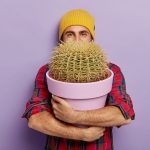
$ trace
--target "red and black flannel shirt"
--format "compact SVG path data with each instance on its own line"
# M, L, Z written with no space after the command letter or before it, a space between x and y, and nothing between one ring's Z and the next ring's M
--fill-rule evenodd
M113 142L112 129L113 128L109 127L105 130L103 137L95 141L91 142L80 141L67 139L51 136L47 136L47 143L45 147L46 150L113 150ZM124 117L127 119L129 118L134 119L135 114L134 113L132 102L130 97L126 92L126 86L124 77L120 69L117 65L110 63L109 68L114 72L114 76L112 89L110 93L108 94L106 106L114 106L118 107L121 111ZM45 110L49 112L53 111L52 110L51 103L51 95L48 90L47 86L46 77L46 73L48 70L48 65L45 65L40 68L35 80L35 85L31 99L30 98L26 105L26 110L22 117L24 117L28 119L31 115L41 112Z

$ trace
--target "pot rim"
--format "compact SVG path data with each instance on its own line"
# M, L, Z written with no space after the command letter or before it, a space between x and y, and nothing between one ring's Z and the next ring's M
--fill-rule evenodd
M54 82L61 84L68 84L79 85L80 83L80 85L84 84L88 85L89 84L96 84L104 82L108 82L106 81L111 79L109 78L113 78L114 74L112 70L108 68L107 70L111 73L110 76L105 79L97 81L91 82L86 82L82 83L78 82L79 83L71 82L67 82L61 81L54 79L53 78L49 76L49 69L46 73L46 76L48 79L53 81Z

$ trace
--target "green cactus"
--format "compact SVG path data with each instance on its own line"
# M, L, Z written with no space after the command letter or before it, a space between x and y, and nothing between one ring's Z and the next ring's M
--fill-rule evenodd
M107 68L108 68L106 56L101 48L96 43L92 42L68 42L60 44L55 49L49 64L49 75L56 80L67 82L79 83L92 82L102 80L108 77L108 75Z

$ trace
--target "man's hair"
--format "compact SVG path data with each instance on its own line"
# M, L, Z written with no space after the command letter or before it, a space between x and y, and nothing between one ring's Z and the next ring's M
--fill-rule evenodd
M59 40L61 40L61 38L65 29L70 26L77 25L86 27L90 32L93 39L94 39L95 32L94 34L95 26L95 20L93 16L91 16L89 12L85 10L81 9L74 9L76 10L72 10L68 12L61 18L59 26Z

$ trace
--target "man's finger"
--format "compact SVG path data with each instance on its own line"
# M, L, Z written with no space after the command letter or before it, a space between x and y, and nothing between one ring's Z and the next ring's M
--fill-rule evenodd
M56 102L63 104L64 100L62 98L52 95L53 100Z

